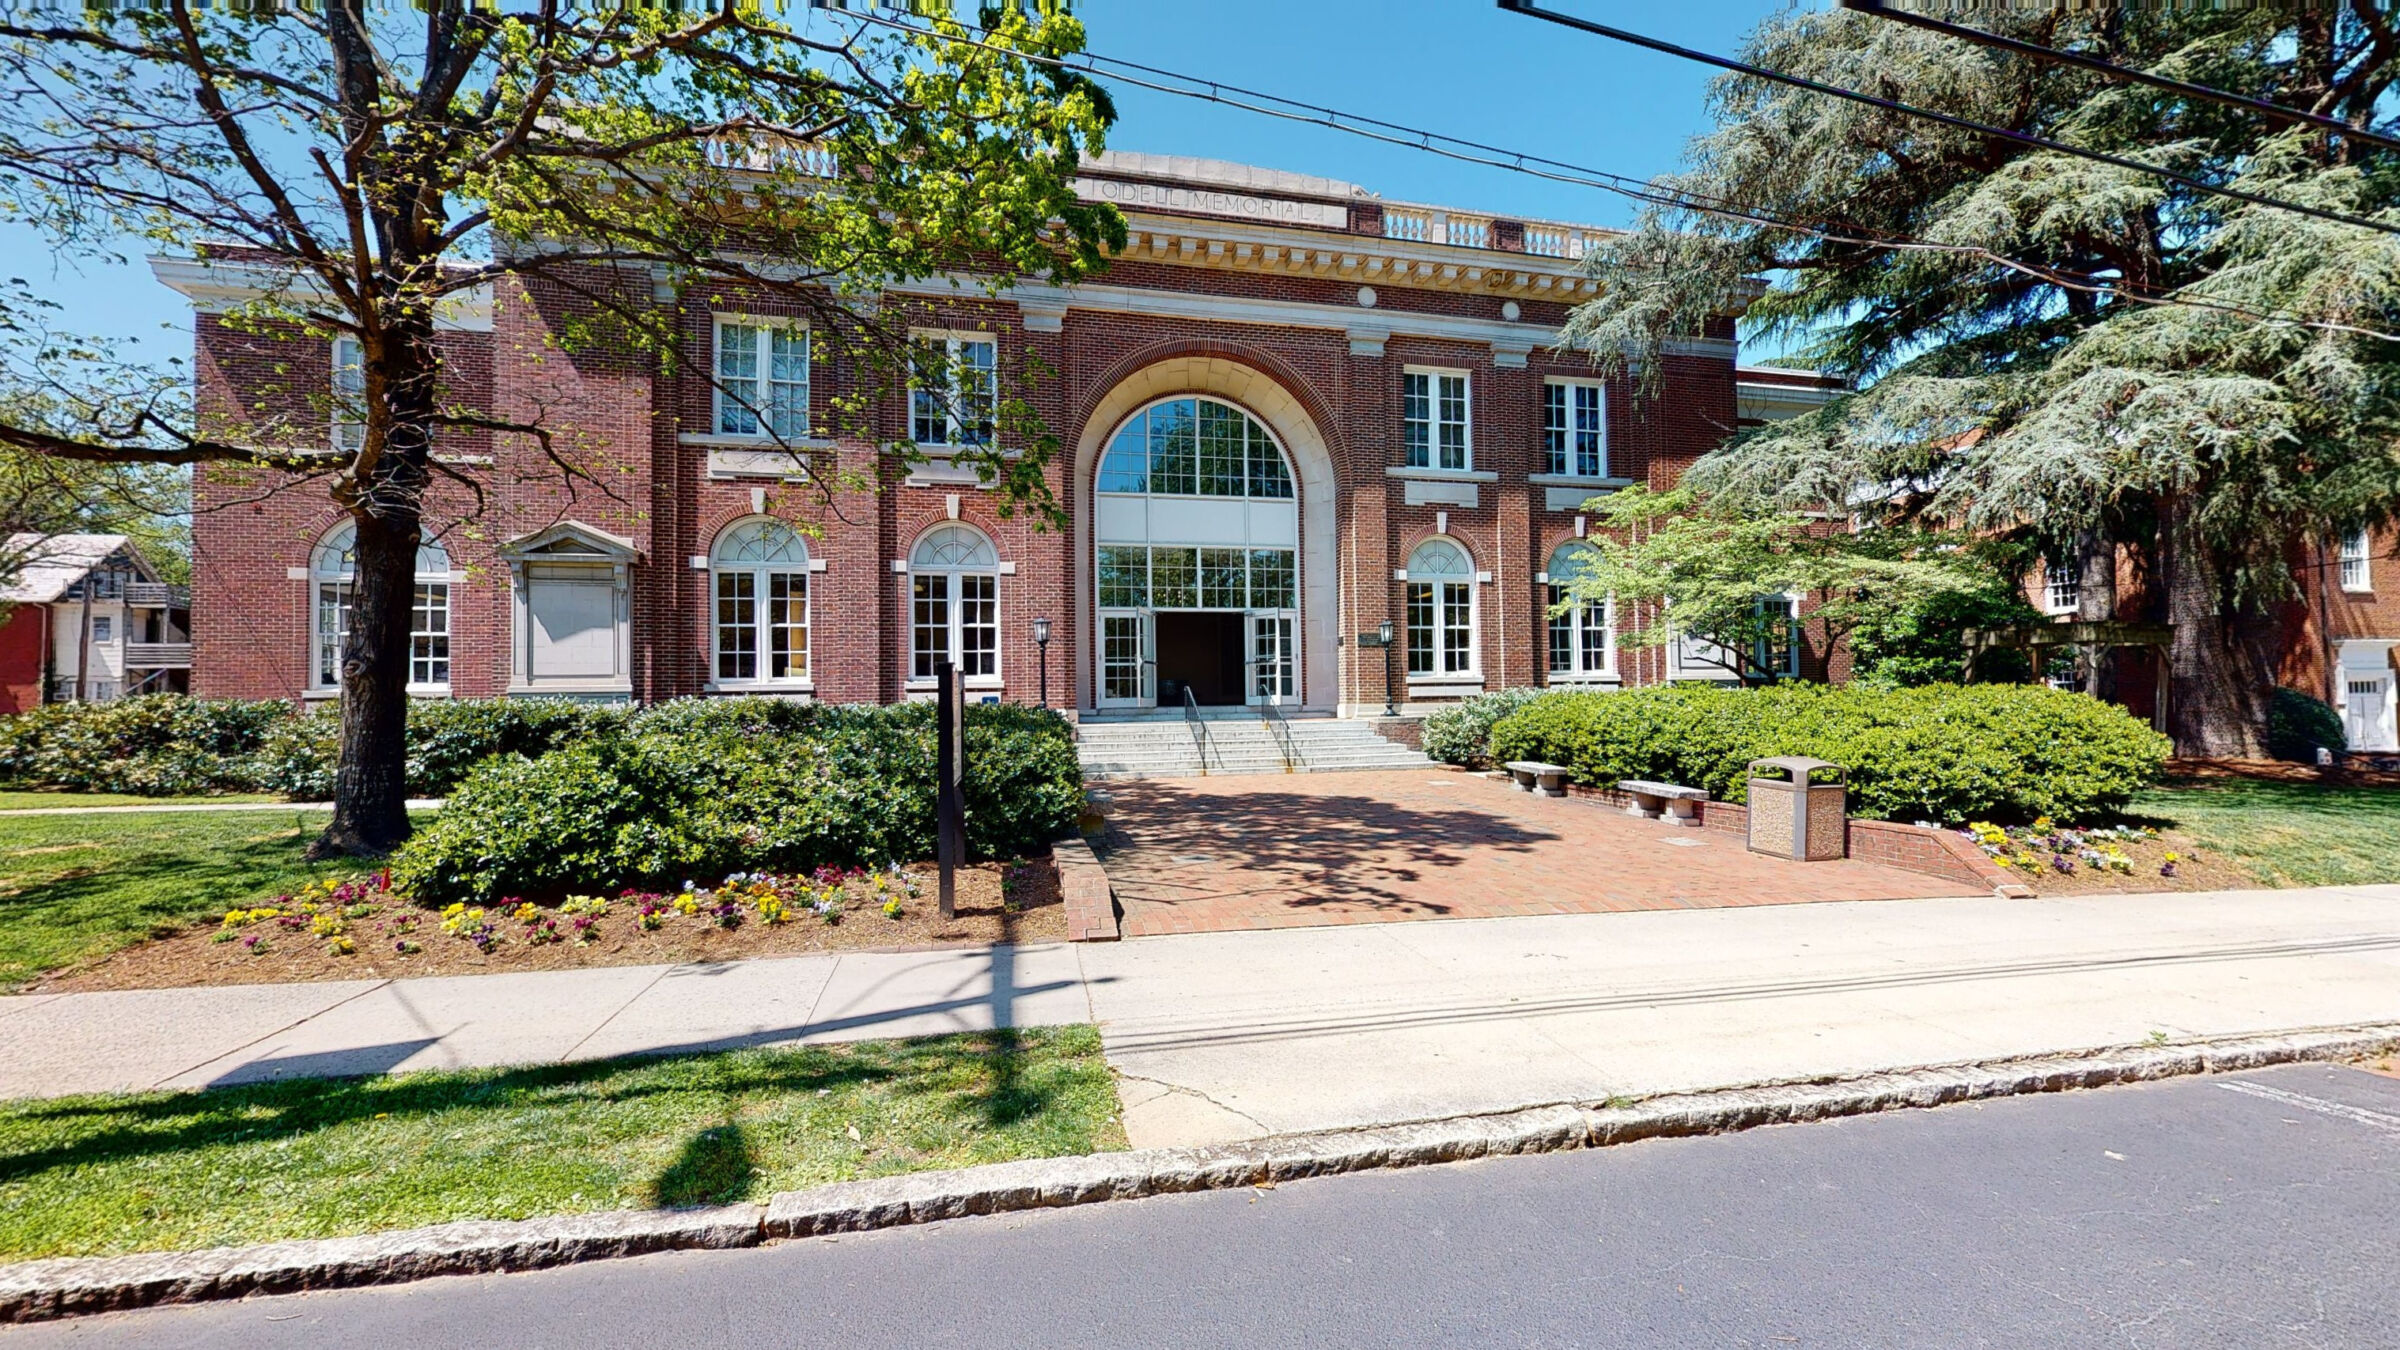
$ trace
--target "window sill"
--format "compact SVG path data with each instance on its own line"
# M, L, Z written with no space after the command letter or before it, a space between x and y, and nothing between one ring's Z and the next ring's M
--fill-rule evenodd
M1405 480L1444 482L1467 482L1474 483L1497 482L1500 475L1495 471L1481 471L1469 469L1448 469L1414 466L1387 466L1385 472L1388 477Z
M1542 473L1529 475L1526 481L1533 486L1602 489L1617 489L1635 486L1635 479L1610 476L1590 476Z
M1004 680L998 676L980 676L967 678L961 681L961 688L972 690L997 690L1004 687ZM938 681L934 679L911 679L904 684L905 691L914 693L918 692L931 693L938 691Z
M2343 594L2355 596L2371 596L2375 594L2376 589L2371 583L2366 585L2343 585L2339 588Z
M770 436L685 432L678 435L678 443L682 445L729 449L761 450L782 453L820 452L835 450L836 444L833 440L821 438L797 438L782 442Z
M1554 673L1547 675L1545 687L1554 688L1616 687L1622 684L1621 676L1615 672L1599 673Z
M752 680L748 681L711 681L702 686L702 692L716 694L814 694L813 680Z

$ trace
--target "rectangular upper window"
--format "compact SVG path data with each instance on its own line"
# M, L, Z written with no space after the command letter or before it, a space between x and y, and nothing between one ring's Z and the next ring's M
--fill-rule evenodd
M911 380L911 440L922 446L979 446L992 444L998 403L996 341L988 335L923 332L911 336L917 350Z
M1598 479L1608 476L1602 385L1591 381L1552 379L1545 382L1543 393L1543 436L1547 474Z
M2339 564L2339 583L2345 591L2367 592L2373 590L2371 566L2371 539L2368 531L2362 529L2346 537L2342 546Z
M1468 374L1463 371L1411 368L1404 370L1402 403L1404 462L1409 467L1464 471L1472 468Z
M332 401L331 440L335 450L354 453L363 447L365 437L363 347L356 338L340 337L332 342L330 392Z
M2049 614L2068 614L2079 610L2083 585L2083 569L2081 560L2072 558L2047 558L2044 562L2043 609Z
M810 342L808 328L797 321L720 315L715 322L714 432L718 435L772 437L783 440L806 439L810 433Z

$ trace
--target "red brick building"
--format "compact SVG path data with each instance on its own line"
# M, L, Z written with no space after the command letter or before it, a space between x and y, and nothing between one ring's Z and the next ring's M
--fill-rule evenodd
M1585 228L1388 202L1349 183L1209 161L1113 153L1089 164L1081 189L1126 211L1131 238L1111 269L1085 285L1020 284L997 298L938 282L883 298L924 337L1023 390L1062 445L1047 474L1071 524L1060 532L1001 517L973 471L944 453L977 430L903 390L878 402L862 435L805 442L807 454L880 484L827 499L759 430L760 414L795 419L860 387L836 359L811 364L804 321L785 303L655 292L717 380L634 356L575 351L554 340L575 302L542 290L463 303L443 318L455 384L465 399L569 429L602 480L571 491L528 444L461 435L440 451L491 487L480 512L462 489L444 489L429 506L413 673L426 696L567 695L641 700L751 690L841 702L894 700L925 690L937 659L957 659L979 696L1034 701L1044 665L1035 622L1047 618L1050 701L1087 712L1264 699L1332 713L1383 708L1385 658L1357 638L1394 624L1395 702L1423 705L1502 685L1634 683L1722 673L1693 652L1616 650L1607 613L1555 620L1546 613L1552 558L1590 526L1581 504L1609 486L1668 482L1738 425L1733 325L1669 349L1663 396L1647 401L1548 344L1579 297ZM330 698L346 597L345 532L321 485L216 472L197 480L193 691L210 696ZM238 417L268 385L330 388L345 368L338 345L261 333L218 317L261 284L238 265L159 260L158 275L194 300L202 405ZM877 446L914 439L932 458L911 471ZM1808 378L1751 377L1772 404Z

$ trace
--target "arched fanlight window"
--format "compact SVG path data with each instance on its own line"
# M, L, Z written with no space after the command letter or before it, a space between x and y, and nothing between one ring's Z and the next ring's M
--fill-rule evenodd
M964 679L996 680L998 676L998 558L991 540L973 527L952 524L935 527L919 539L910 554L911 594L912 679L934 680L942 660L954 661Z
M719 533L709 559L715 603L715 680L721 684L806 681L809 676L808 550L805 540L785 522L758 516L735 523Z
M1407 671L1411 676L1472 676L1476 671L1474 570L1464 550L1448 539L1436 537L1421 544L1409 557L1404 583Z
M311 687L324 691L340 688L342 655L351 622L355 582L356 523L345 520L326 533L312 552L310 569L313 606ZM451 563L445 549L435 540L425 539L417 551L410 640L410 685L413 692L446 693L449 682L449 627Z
M1549 558L1547 574L1548 672L1555 678L1610 675L1615 672L1613 634L1613 599L1605 599L1597 604L1583 603L1561 610L1571 597L1569 586L1591 566L1596 556L1591 545L1577 539L1561 544Z
M1289 500L1294 496L1290 466L1279 445L1262 424L1234 405L1206 397L1190 396L1161 400L1132 415L1115 434L1101 464L1095 486L1100 493L1182 495Z

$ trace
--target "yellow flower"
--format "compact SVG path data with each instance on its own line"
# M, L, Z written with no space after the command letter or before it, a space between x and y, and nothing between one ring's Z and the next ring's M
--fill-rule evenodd
M535 921L539 916L540 910L530 902L521 903L513 913L513 917L518 921L528 923Z
M354 955L357 950L354 942L350 937L337 935L330 940L328 949L330 954L345 956Z

